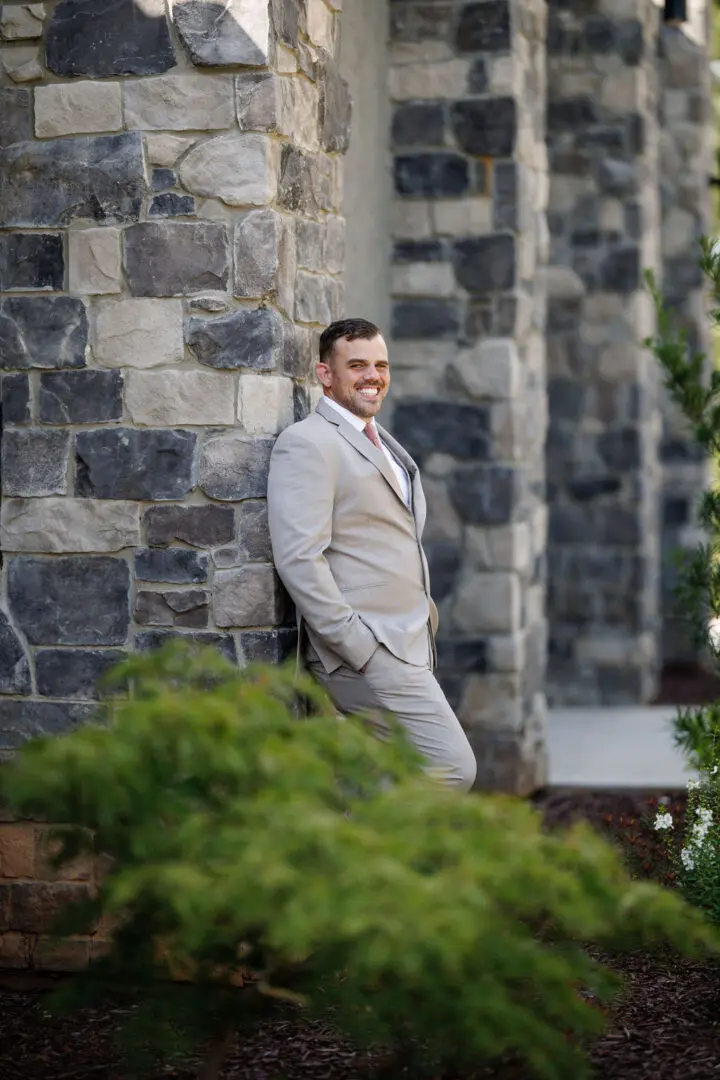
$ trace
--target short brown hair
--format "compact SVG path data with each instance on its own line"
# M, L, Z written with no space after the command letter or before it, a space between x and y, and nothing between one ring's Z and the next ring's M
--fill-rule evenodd
M336 342L344 338L350 341L358 339L371 340L381 334L380 330L374 323L362 318L348 318L334 322L325 329L320 338L319 349L320 362L326 363L330 360Z

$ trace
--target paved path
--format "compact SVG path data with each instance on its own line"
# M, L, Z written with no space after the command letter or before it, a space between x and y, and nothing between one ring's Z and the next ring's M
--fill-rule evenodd
M686 768L683 756L673 745L672 720L676 711L673 707L558 708L550 711L549 722L550 784L554 787L678 789L685 787L688 777L695 775Z

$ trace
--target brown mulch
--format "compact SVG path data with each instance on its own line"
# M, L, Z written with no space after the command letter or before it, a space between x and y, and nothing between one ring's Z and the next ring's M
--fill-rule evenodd
M676 664L667 666L661 674L659 690L652 704L663 705L694 706L720 699L720 677L709 672L694 664Z
M639 954L605 959L626 977L627 990L605 1035L596 1042L590 1056L596 1080L709 1080L720 1075L720 972L707 965L680 960L673 956ZM118 1009L108 1005L66 1018L47 1013L44 1004L49 980L33 985L27 976L0 978L0 1080L128 1080L130 1074L119 1058L112 1037L121 1017ZM389 1076L382 1061L356 1052L324 1026L307 1023L289 1014L268 1023L232 1050L222 1074L224 1080L371 1080ZM584 818L621 847L634 873L673 885L663 834L655 832L651 824L659 804L681 819L685 803L684 793L647 793L551 791L533 800L551 828ZM471 1078L447 1077L442 1080L524 1080L515 1066L483 1067ZM191 1066L158 1068L152 1080L190 1080L196 1074ZM393 1080L414 1080L403 1068L393 1070Z

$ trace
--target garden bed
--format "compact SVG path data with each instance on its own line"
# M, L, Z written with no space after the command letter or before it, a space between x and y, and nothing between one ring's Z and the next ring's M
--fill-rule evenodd
M627 993L606 1034L594 1046L591 1057L598 1080L707 1080L720 1074L720 973L706 966L663 955L653 956L638 954L609 961L627 977ZM118 1060L112 1037L120 1016L111 1005L65 1019L47 1014L43 1004L51 982L47 979L33 983L30 975L8 975L0 981L0 1078L6 1080L126 1080L128 1073ZM288 1013L262 1028L251 1040L235 1047L222 1074L225 1080L366 1080L381 1073L383 1061L356 1053L325 1028L303 1022ZM583 817L622 846L631 864L639 874L668 882L664 836L651 828L658 796L630 793L554 791L535 799L551 827ZM480 1068L474 1076L504 1080L522 1080L515 1067ZM155 1076L176 1080L191 1080L193 1069L160 1069ZM676 819L683 814L683 794L669 795L669 806ZM402 1071L394 1069L394 1077L402 1077Z

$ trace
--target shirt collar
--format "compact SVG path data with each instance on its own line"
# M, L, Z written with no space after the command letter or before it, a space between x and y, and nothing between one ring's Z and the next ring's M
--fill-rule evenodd
M346 408L327 395L324 395L323 400L334 409L349 423L358 431L363 431L367 422L351 412Z

